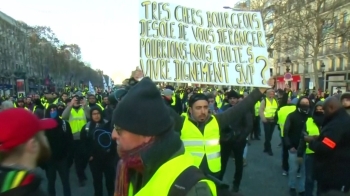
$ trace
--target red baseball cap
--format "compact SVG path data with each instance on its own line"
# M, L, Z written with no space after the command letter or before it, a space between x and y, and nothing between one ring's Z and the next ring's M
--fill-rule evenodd
M25 109L19 108L13 108L11 109L7 109L0 112L0 151L8 151L24 143L33 137L36 133L57 127L57 122L53 119L45 119L41 120L29 111Z

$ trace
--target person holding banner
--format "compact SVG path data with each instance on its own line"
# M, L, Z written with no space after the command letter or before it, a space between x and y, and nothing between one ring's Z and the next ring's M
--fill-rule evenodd
M241 120L245 114L245 111L251 110L255 103L260 100L264 93L269 87L261 87L256 89L237 105L233 106L222 113L211 115L209 112L209 102L208 97L201 93L192 95L188 102L189 108L187 116L180 116L173 112L172 115L175 121L175 131L179 132L182 140L185 146L186 151L192 154L195 160L195 165L201 169L205 174L208 177L218 182L220 181L221 163L220 146L219 142L221 134L221 130L225 127L227 127ZM270 79L267 84L272 87L274 84L274 79Z

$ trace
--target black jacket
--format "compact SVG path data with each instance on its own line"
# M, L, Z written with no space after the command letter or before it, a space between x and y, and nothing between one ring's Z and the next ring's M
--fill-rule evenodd
M304 139L304 136L309 135L308 131L307 133L307 129L306 124L305 124L301 135L299 145L297 151L298 149L298 153L297 156L299 157L303 157L305 153L306 147L306 143ZM312 117L313 119L313 121L319 129L320 131L322 126L324 119L324 115L323 113L319 114L315 113L315 108L318 106L322 106L323 104L324 103L320 101L318 102L317 102L313 111Z
M111 131L110 128L110 123L106 121L102 121L101 123L97 124L90 121L85 125L84 125L80 133L80 138L84 149L86 154L89 157L93 157L96 161L96 159L106 161L106 159L111 160L107 158L109 158L113 159L115 157L116 153L116 145L114 141L111 141L111 145L110 146L107 150L100 146L98 142L99 141L95 137L94 133L97 128L100 129L107 131ZM89 126L88 128L85 126Z
M0 189L0 196L44 196L48 195L46 194L40 189L41 180L42 179L33 173L23 170L21 170L13 168L0 166L0 183L3 189L5 185L5 180L7 184L12 184L12 182L17 178L8 178L14 174L11 172L18 172L20 171L25 172L23 176L21 174L21 183L17 186L13 188L8 187L8 189L3 192ZM9 180L11 181L6 181Z
M60 160L67 157L70 151L73 140L73 137L70 125L68 122L58 118L54 120L56 120L58 124L59 125L55 128L45 131L45 134L48 140L50 146L51 152L51 159L54 160Z
M349 171L350 165L350 117L344 109L340 109L340 110L331 116L324 120L320 135L317 140L309 143L309 148L315 152L315 159L314 163L315 175L317 181L321 184L326 184L330 186L341 186L343 185L350 186L350 169ZM331 147L333 143L334 147Z
M305 97L299 99L297 104L296 107L297 109L293 112L288 115L285 122L284 127L284 138L283 136L284 141L284 145L289 149L293 148L297 149L299 145L300 140L300 136L307 120L310 115L308 113L304 113L299 110L300 105L300 101Z
M66 158L71 151L71 146L73 141L73 137L71 128L69 122L63 120L58 117L55 118L55 119L57 123L57 127L49 130L46 130L45 133L49 143L51 151L51 159L54 160L61 160L64 158ZM54 105L49 105L48 109L47 109L45 114L45 118L50 118L50 111L52 107L57 107Z
M237 121L233 121L228 127L223 128L222 132L229 134L231 133L233 137L232 138L233 140L238 141L242 141L246 139L251 132L251 131L253 128L253 113L249 110L243 113L245 114L241 117L241 119ZM226 105L221 109L224 111L232 107L231 103L227 105Z

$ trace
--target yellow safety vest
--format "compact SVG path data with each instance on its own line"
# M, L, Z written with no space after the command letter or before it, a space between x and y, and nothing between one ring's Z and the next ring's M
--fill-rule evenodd
M190 155L185 153L185 154L176 157L170 160L165 163L160 167L158 169L152 177L147 183L144 187L135 194L134 193L133 186L130 182L129 187L128 196L167 196L169 192L171 187L177 178L184 170L193 165L193 157ZM201 180L201 182L206 182L211 190L213 196L217 196L215 184L209 180Z
M175 92L172 96L172 99L173 103L172 101L171 106L175 106L176 104L176 95Z
M104 109L102 105L98 103L95 104L99 107L100 107L100 108L103 112ZM88 107L90 107L89 105Z
M180 96L179 94L181 101L183 99L184 93L180 93Z
M283 134L284 126L287 116L294 111L295 111L296 107L295 105L286 105L288 106L281 107L277 113L278 119L277 125L278 124L279 124L281 132L281 137L283 137Z
M186 152L191 153L194 157L194 164L199 167L205 155L207 159L208 166L211 172L215 173L221 171L221 157L220 150L221 150L219 141L220 137L219 126L216 118L212 115L212 120L207 124L205 125L204 134L202 134L200 130L187 118L185 118L183 126L181 132L181 138L184 144Z
M83 108L81 108L77 111L74 109L71 110L71 112L69 120L70 126L71 126L72 134L80 132L82 128L86 123L86 117Z
M255 111L255 116L259 116L259 112L261 103L259 100L255 105L254 107Z
M56 100L51 103L52 104L57 104L59 99L57 98ZM48 103L45 104L45 109L49 109L48 108L50 104Z
M321 97L320 101L324 101L326 99L322 98Z
M37 107L36 104L33 108L32 114L33 113L34 114Z
M264 112L265 118L273 118L275 115L275 113L278 107L277 101L274 98L272 102L272 103L267 99L265 99L265 110Z
M240 95L242 95L244 94L244 90L240 90L239 94L240 92Z
M319 135L320 134L318 126L314 123L314 121L312 117L309 117L306 122L306 129L308 133L308 135L312 136L317 135ZM306 143L306 154L311 154L315 152L311 150L310 148L309 150L309 145L310 144Z
M215 99L216 103L217 103L217 107L220 108L221 108L223 103L223 99L221 95L217 95Z

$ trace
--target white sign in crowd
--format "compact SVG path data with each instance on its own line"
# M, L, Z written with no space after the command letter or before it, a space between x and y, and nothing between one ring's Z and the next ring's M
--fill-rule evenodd
M220 85L249 86L266 86L266 82L270 76L266 39L261 15L257 12L245 11L238 11L220 12L204 10L167 3L163 3L152 1L139 1L139 28L140 38L139 42L140 56L140 67L145 75L152 78L155 81L164 82L190 83Z

